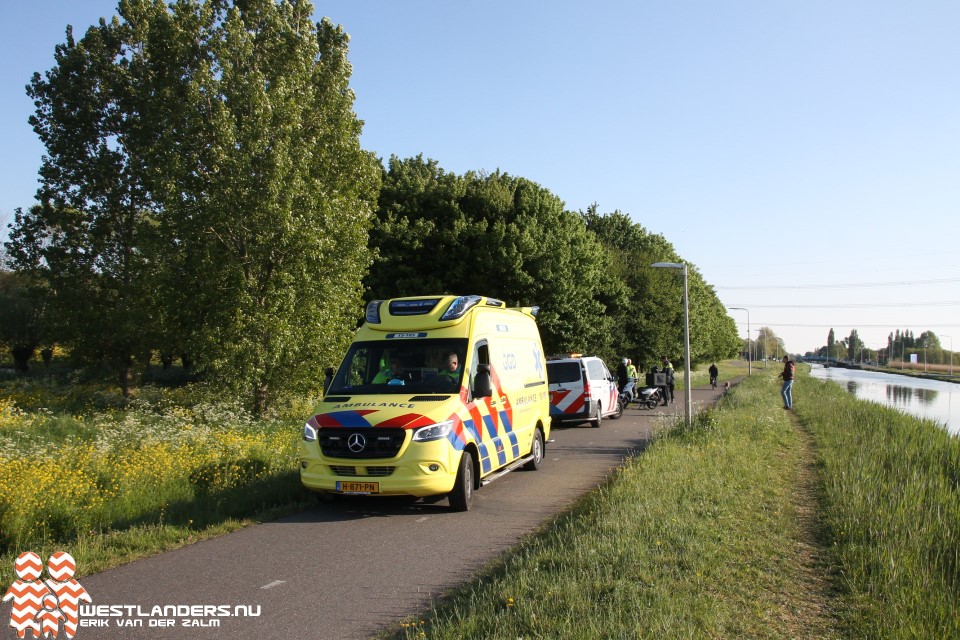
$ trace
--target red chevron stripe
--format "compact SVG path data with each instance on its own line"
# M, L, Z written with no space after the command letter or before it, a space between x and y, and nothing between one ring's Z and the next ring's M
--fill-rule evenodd
M33 621L36 614L39 609L22 612L20 611L11 611L11 623L16 623L16 625L20 625L24 623Z
M57 580L61 580L66 578L70 578L74 575L76 568L73 558L68 555L58 561L52 556L48 562L47 568L50 576Z
M71 596L75 598L87 593L84 587L78 583L74 582L64 582L54 585L50 585L55 593L60 597L67 596Z
M27 551L20 554L15 561L15 564L20 564L18 563L30 561L35 562L40 560L40 557L35 553L31 551Z
M377 424L376 427L398 427L410 429L433 424L435 421L421 414L409 413L391 418Z
M16 598L21 598L27 595L31 595L39 597L49 592L49 589L43 583L35 582L25 582L17 581L10 587L9 591L13 593Z

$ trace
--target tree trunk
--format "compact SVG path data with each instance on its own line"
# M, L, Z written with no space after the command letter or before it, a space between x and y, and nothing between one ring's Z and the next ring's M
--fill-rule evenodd
M129 399L132 395L133 363L133 357L128 355L121 359L122 363L119 374L119 380L124 399Z
M267 409L269 397L269 390L266 383L261 383L254 389L254 398L253 413L255 417L260 418Z
M28 362L32 357L34 352L34 347L29 347L20 346L9 349L14 360L15 368L17 371L25 373L29 371Z

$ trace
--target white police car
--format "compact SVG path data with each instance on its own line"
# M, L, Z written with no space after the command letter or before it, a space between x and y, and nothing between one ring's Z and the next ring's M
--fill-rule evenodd
M603 418L619 419L623 413L615 377L610 373L605 363L598 357L571 354L567 356L556 356L547 358L547 373L550 395L550 412L553 423L575 423L590 422L593 427L600 427Z

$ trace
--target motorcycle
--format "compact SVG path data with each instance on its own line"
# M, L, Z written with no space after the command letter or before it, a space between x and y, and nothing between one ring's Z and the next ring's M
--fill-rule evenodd
M661 387L647 387L639 391L637 402L648 409L653 409L659 405L662 401Z
M635 402L648 409L654 409L662 400L662 395L659 387L649 387L641 389L637 389L636 384L637 380L629 380L620 393L620 401L621 407L626 408L630 403Z

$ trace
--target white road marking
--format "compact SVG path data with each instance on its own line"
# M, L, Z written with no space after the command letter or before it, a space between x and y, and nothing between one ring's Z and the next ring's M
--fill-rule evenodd
M428 520L430 518L426 516L423 517L419 518L415 521L418 523L420 523Z
M281 580L276 580L274 581L269 583L259 588L264 589L270 589L278 586L285 583L285 581Z

